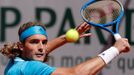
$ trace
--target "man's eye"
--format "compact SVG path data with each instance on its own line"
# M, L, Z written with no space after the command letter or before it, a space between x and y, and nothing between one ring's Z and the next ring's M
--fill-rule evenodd
M33 40L31 41L30 42L30 43L35 44L39 43L39 41L37 40Z
M45 40L41 42L43 43L41 44L47 44L47 40Z

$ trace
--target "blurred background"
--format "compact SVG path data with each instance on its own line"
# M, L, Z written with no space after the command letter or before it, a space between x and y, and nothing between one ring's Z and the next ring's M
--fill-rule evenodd
M9 42L14 42L18 41L18 29L20 25L24 23L29 21L38 20L46 24L49 40L51 40L65 33L68 29L73 28L74 28L83 22L80 13L81 6L88 0L0 0L0 47L2 47L4 43ZM90 37L86 37L79 40L78 42L74 43L69 43L59 48L58 48L50 54L50 58L48 62L46 62L52 66L60 67L63 66L69 67L74 66L95 56L112 45L114 40L111 35L107 32L100 29L96 28L93 27L91 31L90 31L93 35ZM129 53L120 55L120 56L115 59L98 74L99 75L133 75L134 73L134 22L134 0L120 0L124 6L125 10L125 14L120 24L121 24L120 29L119 31L122 37L127 37L131 46L131 50ZM4 70L7 63L8 63L8 59L4 56L0 54L0 75L3 75Z

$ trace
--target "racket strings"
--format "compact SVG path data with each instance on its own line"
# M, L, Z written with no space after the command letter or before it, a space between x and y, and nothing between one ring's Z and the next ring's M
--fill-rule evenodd
M115 21L119 16L122 9L121 8L120 4L115 1L107 0L109 1L106 0L102 1L104 0L93 3L86 7L83 11L83 16L90 22L92 22L98 24L106 24L110 22Z

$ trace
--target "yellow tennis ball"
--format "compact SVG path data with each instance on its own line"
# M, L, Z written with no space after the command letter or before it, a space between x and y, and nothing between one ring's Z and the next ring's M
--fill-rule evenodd
M66 33L66 40L69 42L76 42L79 38L79 34L76 29L69 29Z

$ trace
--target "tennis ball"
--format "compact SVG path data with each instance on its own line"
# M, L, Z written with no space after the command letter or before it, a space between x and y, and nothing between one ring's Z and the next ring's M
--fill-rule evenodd
M79 38L79 34L76 29L69 29L66 33L66 40L69 42L76 42Z

